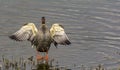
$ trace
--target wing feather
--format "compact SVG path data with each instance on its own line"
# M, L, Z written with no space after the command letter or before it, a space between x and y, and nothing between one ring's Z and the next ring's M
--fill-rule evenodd
M21 27L21 28L10 36L9 37L14 40L19 41L24 41L25 40L32 41L32 40L38 31L35 25L33 24L35 23L29 23L24 25Z
M59 24L53 24L50 30L51 37L52 37L54 41L54 45L57 46L57 44L66 45L68 45L72 43L70 42L68 37L65 32L63 26Z

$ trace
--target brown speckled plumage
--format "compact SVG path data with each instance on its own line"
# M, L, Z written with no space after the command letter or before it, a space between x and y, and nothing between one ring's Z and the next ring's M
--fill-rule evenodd
M45 17L42 17L41 23L42 23L38 31L36 27L33 23L29 23L24 25L16 32L10 36L9 37L14 40L18 41L22 41L27 40L31 42L32 46L35 46L37 51L42 52L48 52L48 51L50 47L52 42L56 47L58 44L64 45L68 45L71 44L71 43L68 38L66 34L62 25L55 23L57 24L53 24L51 28L49 30L46 24L45 23Z

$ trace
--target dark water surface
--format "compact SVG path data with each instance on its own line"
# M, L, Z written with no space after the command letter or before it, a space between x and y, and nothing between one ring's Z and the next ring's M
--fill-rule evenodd
M4 55L8 57L8 58L12 56L16 58L20 58L18 57L23 56L27 58L31 56L35 56L35 49L31 48L31 47L30 43L26 41L24 42L19 42L13 41L8 38L8 36L17 30L24 24L28 22L32 22L36 24L38 28L39 26L41 17L44 16L46 17L48 26L50 27L53 23L61 23L65 28L66 32L68 35L72 43L70 46L64 46L60 45L57 50L52 44L52 47L50 48L49 55L51 59L54 58L56 62L58 62L59 65L64 66L70 67L72 70L72 66L76 65L79 66L82 64L88 66L94 66L100 64L101 64L108 68L115 67L119 66L120 62L120 0L0 0L0 56Z

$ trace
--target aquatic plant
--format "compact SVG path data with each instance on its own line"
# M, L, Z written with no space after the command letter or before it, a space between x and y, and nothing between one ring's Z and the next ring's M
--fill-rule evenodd
M35 60L33 56L30 56L30 57L26 59L22 57L21 57L18 59L14 59L12 55L12 59L8 58L4 56L2 56L2 59L0 61L0 70L73 70L75 69L79 70L77 69L82 70L106 70L108 69L104 67L100 64L96 66L92 67L88 67L84 65L77 66L76 64L72 67L74 68L70 67L72 68L67 68L67 66L62 66L58 65L58 61L56 65L53 65L54 59L52 59L48 62L46 62L43 60L44 61L39 61L39 62ZM118 69L116 70L120 70L120 68L115 68L117 69L110 69L111 70L115 70Z

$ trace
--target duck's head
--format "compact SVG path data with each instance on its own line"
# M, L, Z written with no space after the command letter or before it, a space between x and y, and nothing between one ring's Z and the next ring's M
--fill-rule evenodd
M45 24L45 17L42 17L41 19L41 23L44 24Z

